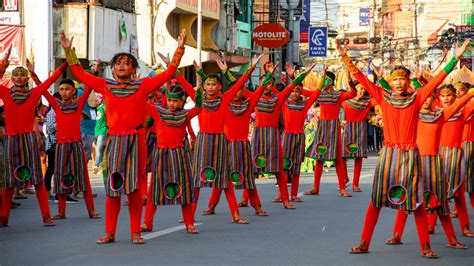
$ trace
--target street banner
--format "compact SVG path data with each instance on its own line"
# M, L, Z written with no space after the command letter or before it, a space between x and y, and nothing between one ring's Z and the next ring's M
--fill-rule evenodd
M359 11L359 26L370 26L370 20L371 12L371 8L360 8Z
M326 57L327 55L327 39L328 41L327 27L310 27L309 30L309 45L308 56L313 57Z
M11 53L9 59L10 65L21 65L22 61L22 27L13 25L0 25L0 54L3 58L4 53L11 45L12 47Z
M278 48L284 45L289 41L290 37L289 31L279 24L273 23L266 23L268 24L263 24L256 27L252 32L252 40L257 44L263 47L270 48Z
M311 4L311 0L304 0L303 9L303 16L301 17L300 24L300 43L308 43L308 31L310 24L310 16Z

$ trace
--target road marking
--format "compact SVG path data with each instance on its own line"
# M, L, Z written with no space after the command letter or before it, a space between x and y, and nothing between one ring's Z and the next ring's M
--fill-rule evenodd
M168 234L185 229L185 225L182 225L178 226L166 229L151 233L143 235L141 236L146 240L147 240L161 236ZM195 226L203 225L202 224L202 223L196 223Z
M325 226L323 226L322 231L323 233L325 230Z

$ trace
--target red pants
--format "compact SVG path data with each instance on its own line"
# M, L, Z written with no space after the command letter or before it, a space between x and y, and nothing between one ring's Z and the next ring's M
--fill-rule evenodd
M256 206L261 207L261 204L257 189L256 188L254 189L244 189L243 192L242 196L242 200L248 201L250 198L250 203L252 207ZM210 201L209 199L208 207L214 206L215 207L218 205L219 201L222 191L222 189L217 189L213 188L211 194Z
M472 208L474 208L474 193L469 193L470 203Z
M136 234L140 235L140 224L142 212L142 199L140 191L136 191L127 195L128 199L128 206L130 218L130 227L131 235ZM106 197L106 226L105 230L107 234L111 234L115 239L116 228L118 216L121 208L121 197Z
M336 155L335 166L340 190L345 190L346 188L346 184L348 181L347 167L345 163L345 161L341 156L341 137L339 132L336 151ZM320 186L320 182L323 170L323 167L324 161L317 160L316 163L314 170L314 188L318 190L319 191Z
M361 244L365 244L365 248L369 249L372 236L380 213L381 208L377 208L372 205L372 202L370 202L367 211L363 229L362 231ZM421 204L418 208L414 213L416 226L417 228L420 245L421 250L424 250L428 247L430 247L430 242L428 230L427 226L427 217L424 204Z
M147 194L147 188L148 174L146 170L148 158L146 140L146 133L144 129L141 129L137 131L138 139L138 172L140 180L140 185L139 183L141 194L142 194L142 198L146 196Z
M223 189L225 193L232 218L235 220L239 215L238 207L234 190L233 185L231 181L229 181L228 186L228 188L224 189ZM193 204L193 218L197 207L200 192L200 188L195 188L196 201ZM212 198L212 191L211 193L211 200Z
M364 158L355 158L354 163L354 168L353 179L352 183L353 187L359 187L360 176L362 167L363 159ZM344 158L344 163L346 170L346 175L347 173L347 160L348 159Z
M460 223L461 231L462 233L466 230L470 230L470 224L465 195L465 182L463 182L457 191L454 196L455 206L457 210L459 223ZM471 198L471 202L472 204L472 200Z
M153 230L154 218L155 215L157 210L157 206L152 203L151 204L151 200L147 200L145 215L144 219L144 223L149 230ZM194 225L194 221L193 204L183 204L185 205L181 205L182 210L182 214L185 226L187 227L190 225ZM149 199L151 199L150 196Z
M40 184L35 186L36 195L39 205L43 220L51 218L50 210L48 202L48 194L43 183ZM3 188L2 195L2 206L0 216L5 218L6 224L8 224L9 217L11 208L12 200L14 192L14 188Z
M90 182L89 174L87 170L85 173L85 178L86 186L87 190L83 192L84 194L84 198L86 206L88 213L89 214L93 213L95 210L94 202L92 192L92 188ZM67 194L58 194L58 212L61 216L65 216L66 214L66 202Z

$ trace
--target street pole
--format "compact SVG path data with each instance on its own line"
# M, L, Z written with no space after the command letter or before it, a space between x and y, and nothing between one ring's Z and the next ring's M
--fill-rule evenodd
M202 42L202 0L198 0L198 12L197 31L197 45L198 55L197 62L200 67L202 62L201 60Z

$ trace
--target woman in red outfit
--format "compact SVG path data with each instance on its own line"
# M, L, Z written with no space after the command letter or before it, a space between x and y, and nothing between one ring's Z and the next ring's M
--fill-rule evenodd
M322 174L324 161L329 160L335 160L335 164L339 187L339 196L344 197L351 197L351 194L346 191L346 185L348 178L346 167L342 158L341 137L341 133L339 119L340 110L343 102L356 96L356 91L346 92L337 91L334 89L335 75L331 72L327 72L327 78L329 83L319 96L318 101L320 108L320 119L317 126L316 135L312 144L306 152L306 156L317 160L314 170L314 187L304 192L304 195L319 195L320 183Z
M447 177L442 170L439 152L439 146L443 124L459 111L458 110L468 102L473 95L466 96L454 104L443 109L434 105L437 96L433 93L424 103L420 112L418 121L417 140L416 140L422 160L421 161L421 166L424 188L424 199L428 216L428 231L433 232L438 214L446 236L448 240L448 247L455 248L465 248L465 246L457 240L456 236L449 212L449 207L447 195ZM405 210L398 210L396 217L393 236L385 242L389 245L395 245L402 244L401 241L408 214Z
M147 96L150 92L157 89L174 75L184 52L184 45L186 33L183 29L178 39L178 47L167 70L153 77L133 81L132 76L136 73L137 61L131 54L122 53L115 55L111 63L114 80L99 78L89 74L84 71L71 47L72 40L67 39L62 31L61 42L72 71L79 80L103 95L105 104L107 108L108 138L106 149L107 164L106 201L106 235L98 239L96 243L101 244L114 242L118 216L121 205L121 194L127 194L129 203L131 239L133 244L143 244L144 240L140 235L140 223L142 212L142 206L141 187L146 188L145 172L147 159L145 137L143 126Z
M349 83L353 91L357 91L357 96L342 103L342 107L344 111L346 124L344 126L342 137L342 155L347 173L347 159L354 158L354 172L352 184L352 190L355 192L361 192L359 185L360 175L362 167L363 158L367 158L367 121L370 110L377 104L366 92L365 88L360 83L350 80ZM349 74L348 78L351 79Z
M362 72L358 70L346 53L347 49L337 42L337 48L351 74L356 78L380 105L383 113L384 129L384 146L380 153L380 158L374 176L372 199L368 207L360 244L351 248L350 253L359 254L368 252L372 236L382 206L414 212L420 242L421 256L433 258L438 258L437 254L431 250L430 245L425 207L422 200L421 163L416 143L417 127L417 118L424 102L451 71L454 67L456 62L464 52L469 42L467 40L462 47L455 49L455 56L440 73L427 84L415 92L408 94L409 75L405 69L397 69L392 72L390 82L391 90L382 89L367 79Z
M245 93L245 89L242 87L233 98L228 107L225 117L224 132L226 135L229 145L230 175L232 182L236 184L235 189L244 189L250 200L251 206L255 208L255 214L259 216L268 216L268 213L261 208L261 204L255 182L254 167L251 155L250 144L248 137L249 133L249 121L254 108L263 91L263 87L261 86L253 93ZM210 215L215 214L215 209L219 201L222 190L213 188L208 208L203 214ZM254 56L251 66L244 75L246 82L258 63L263 54L258 57ZM225 66L222 70L226 72Z
M211 74L206 77L203 81L204 95L203 99L202 110L198 117L200 129L196 141L194 149L193 166L196 195L196 202L193 208L196 208L201 187L209 187L223 189L226 195L233 222L246 225L248 221L240 216L233 187L228 170L228 143L224 131L224 125L226 109L235 95L244 85L246 78L242 77L229 91L222 93L222 82L218 76ZM188 93L193 100L195 96L195 92L190 84L181 75L177 75L176 79L180 84ZM223 61L219 63L225 64Z
M29 78L28 75L28 70L22 67L15 68L12 72L12 79L13 87L10 89L0 85L0 98L3 100L5 109L4 113L6 126L4 138L5 162L6 173L5 178L5 186L2 192L2 211L0 214L0 227L4 227L8 226L8 222L14 190L15 188L30 184L35 186L36 194L42 215L43 222L45 226L55 226L54 222L51 220L50 209L48 203L48 195L43 182L43 175L41 171L40 154L38 142L33 129L36 106L42 95L66 69L67 65L65 62L61 67L56 70L45 82L30 90L27 86Z
M87 166L84 149L81 141L80 122L83 107L87 100L92 90L88 87L78 100L76 97L76 90L74 81L68 79L61 81L59 87L59 92L62 100L58 100L52 96L48 91L44 95L56 113L56 119L57 131L56 133L57 143L55 155L55 170L54 174L55 184L55 192L58 196L58 214L54 215L52 219L66 219L66 195L75 192L84 192L84 196L85 202L88 212L90 218L96 219L101 217L99 213L95 212L94 203Z
M449 183L448 192L448 199L454 198L456 208L463 236L474 237L474 233L470 229L470 225L465 196L465 176L461 175L461 166L462 156L461 141L465 122L471 115L474 109L474 101L461 109L453 116L445 122L441 134L440 149L441 161L443 169ZM456 98L454 86L448 85L439 91L439 100L442 106L445 108L454 104Z
M157 105L147 104L146 111L151 115L155 122L154 128L157 134L157 142L154 150L151 169L152 175L148 196L145 218L145 222L142 226L142 231L151 231L153 226L153 219L157 205L174 205L178 204L182 206L182 213L187 233L198 233L197 229L194 225L194 216L192 204L195 200L190 152L183 144L186 136L186 124L201 111L200 105L202 101L201 96L196 96L197 100L196 107L190 110L184 110L183 107L185 93L182 87L178 85L173 85L167 91L166 99L167 103L167 109Z

